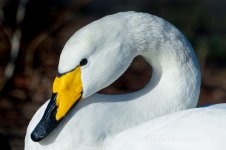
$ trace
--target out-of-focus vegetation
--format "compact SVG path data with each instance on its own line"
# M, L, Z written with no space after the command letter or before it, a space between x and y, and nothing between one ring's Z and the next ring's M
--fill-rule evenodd
M226 102L226 8L226 1L222 0L142 0L42 0L0 0L0 93L0 132L6 135L13 149L18 150L23 149L23 141L28 123L34 113L42 103L50 97L52 81L57 72L58 58L63 47L68 38L76 31L83 26L93 21L106 15L122 11L132 10L150 13L161 17L167 20L179 28L187 37L191 42L198 55L202 71L202 86L199 105L205 105ZM118 93L134 91L143 87L148 81L150 77L150 66L146 64L142 58L137 58L122 78L121 78L110 87L100 92L107 93Z

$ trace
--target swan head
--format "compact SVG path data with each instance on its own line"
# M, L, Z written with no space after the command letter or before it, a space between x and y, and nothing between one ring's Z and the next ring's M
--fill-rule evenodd
M128 67L136 55L136 51L130 43L126 32L126 23L117 21L117 16L115 19L108 16L90 24L81 29L72 36L66 44L61 54L58 69L58 74L53 84L53 95L46 109L42 118L31 134L32 140L37 142L41 140L49 134L60 122L64 118L68 112L77 102L90 96L109 85L119 77Z

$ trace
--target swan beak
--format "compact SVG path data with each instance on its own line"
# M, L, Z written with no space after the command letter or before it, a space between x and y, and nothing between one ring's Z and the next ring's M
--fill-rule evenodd
M81 76L81 67L79 66L73 70L59 77L56 77L53 86L53 93L57 93L56 104L57 108L56 119L58 121L66 115L66 114L70 109L77 101L81 99L82 93L82 89L83 89L82 85Z
M82 88L81 73L81 67L79 66L73 70L62 75L56 77L54 82L53 85L53 94L47 107L42 118L31 134L31 139L35 142L37 142L41 140L45 137L54 129L55 129L60 122L71 108L74 105L81 99L82 95L82 91L83 87Z

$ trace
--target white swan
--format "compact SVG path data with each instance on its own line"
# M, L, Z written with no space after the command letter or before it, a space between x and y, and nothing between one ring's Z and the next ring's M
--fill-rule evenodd
M171 126L179 127L185 124L185 122L180 123L180 118L188 116L188 120L183 119L191 123L187 125L190 130L194 128L188 114L195 112L200 110L191 110L157 119L156 118L177 111L195 107L196 106L200 88L200 74L197 59L191 46L185 38L174 26L158 17L143 13L129 12L125 12L107 16L84 27L74 34L66 44L61 55L58 69L59 73L54 82L53 89L53 95L50 101L46 102L37 112L32 119L28 127L25 142L25 150L60 150L65 149L70 150L74 149L79 150L91 150L130 149L139 150L146 147L139 148L139 141L136 141L137 133L139 136L139 131L151 131L144 136L151 136L151 134L156 128L163 129L162 134L172 133ZM94 94L98 91L109 85L119 77L128 67L136 55L142 55L151 65L153 69L153 73L151 81L141 90L133 93L120 95L108 95ZM208 115L205 110L201 109L203 116ZM127 147L120 141L124 141L128 148L119 147L120 145ZM154 144L153 148L160 150ZM168 123L171 127L165 128Z

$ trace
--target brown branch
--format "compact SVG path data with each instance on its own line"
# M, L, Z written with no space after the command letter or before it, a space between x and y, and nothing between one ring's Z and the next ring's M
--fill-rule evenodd
M21 35L21 31L20 26L24 18L26 7L26 3L27 5L28 0L20 0L17 11L17 15L16 20L17 26L11 38L8 34L6 34L9 40L11 45L10 53L10 60L6 67L3 78L0 81L0 91L2 91L2 90L5 86L8 81L13 75L15 68L15 62L18 57L19 52L20 48Z

